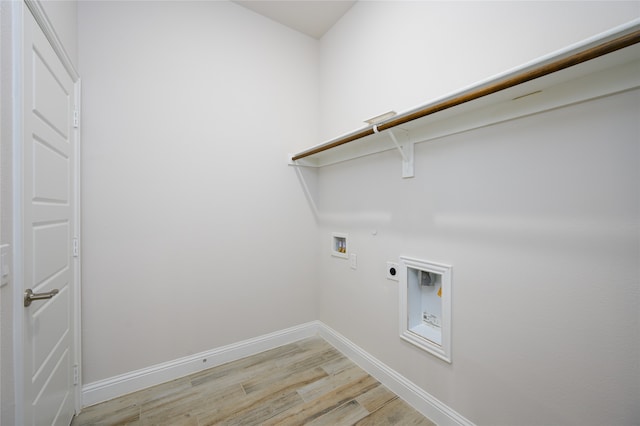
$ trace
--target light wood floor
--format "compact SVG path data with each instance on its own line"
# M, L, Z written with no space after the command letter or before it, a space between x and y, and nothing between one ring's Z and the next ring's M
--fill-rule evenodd
M72 426L89 425L180 425L199 426L219 424L234 425L435 425L428 420L344 356L320 337L314 337L219 366L164 384L153 387L84 409L72 422Z

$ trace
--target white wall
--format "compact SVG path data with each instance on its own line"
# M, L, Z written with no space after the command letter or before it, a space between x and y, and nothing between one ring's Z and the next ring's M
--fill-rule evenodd
M9 2L0 2L0 163L0 247L11 247L11 227L12 217L10 213L12 204L11 199L12 192L11 188L12 178L11 155L12 157L11 140L12 135L11 126L12 118L10 98L12 73L10 72L11 54L11 10ZM14 395L13 361L12 328L13 324L12 311L12 297L11 286L0 287L0 424L10 424L14 419L13 405L15 400Z
M327 140L363 126L366 119L391 110L402 112L517 66L640 16L640 2L592 1L573 2L569 1L452 1L360 1L321 39L321 140Z
M284 166L284 155L358 127L363 119L390 109L401 111L639 16L637 3L564 2L558 3L359 2L319 43L227 2L83 2L79 3L79 67L83 82L83 333L84 383L95 381L319 318L474 422L481 424L637 423L640 368L638 301L639 217L637 91L496 126L417 147L416 179L401 181L396 153L385 153L320 170L315 201L323 215L318 227L295 171ZM402 254L454 264L453 364L447 365L399 340L397 321L397 284L384 279L384 264ZM329 231L348 232L360 264L354 272L345 261L328 256ZM604 313L601 322L585 321L594 311ZM389 53L388 45L401 40L399 53Z
M320 319L470 420L482 425L581 424L636 424L640 421L639 272L640 244L640 163L639 94L638 90L484 128L416 146L416 178L400 179L401 165L396 152L387 152L319 169L316 201L320 215ZM326 139L360 126L360 120L392 108L403 110L639 16L637 3L539 3L358 2L322 41L322 133ZM385 279L385 261L396 261L402 255L453 265L453 361L450 365L400 340L398 333L398 284ZM358 256L358 270L351 270L346 260L328 256L331 231L349 233L350 250ZM392 41L404 40L397 55L384 48Z
M84 383L89 383L316 319L316 227L294 169L286 167L285 154L316 142L318 103L318 42L228 2L142 2L80 2L79 7L79 51L83 98L83 333Z

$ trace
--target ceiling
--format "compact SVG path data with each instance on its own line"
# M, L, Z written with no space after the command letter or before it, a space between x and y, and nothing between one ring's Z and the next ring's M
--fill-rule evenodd
M278 1L266 0L232 0L236 3L264 16L300 32L301 32L319 40L357 1L337 0L326 0L322 1L308 0L282 0Z

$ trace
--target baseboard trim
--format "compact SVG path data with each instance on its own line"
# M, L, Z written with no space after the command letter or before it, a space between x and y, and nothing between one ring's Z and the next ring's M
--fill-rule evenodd
M375 378L424 415L439 425L473 426L473 423L362 349L339 333L320 321L313 321L304 324L218 348L156 365L85 385L82 390L83 408L152 386L180 378L199 371L249 356L312 336L319 335Z
M232 361L236 360L287 344L318 334L318 324L314 321L232 344L178 359L159 364L88 384L82 387L82 406L86 407L115 398L133 392L163 383Z
M406 378L395 371L325 324L319 321L319 335L368 373L429 419L439 425L473 426L473 423Z

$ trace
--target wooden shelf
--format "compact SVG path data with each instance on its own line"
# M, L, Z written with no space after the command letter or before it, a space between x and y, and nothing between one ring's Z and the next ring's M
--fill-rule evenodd
M374 126L367 126L295 154L291 156L290 165L320 167L375 153L398 148L390 135L390 130L401 146L424 142L448 135L587 100L640 87L640 20L636 20L516 68L386 120Z

